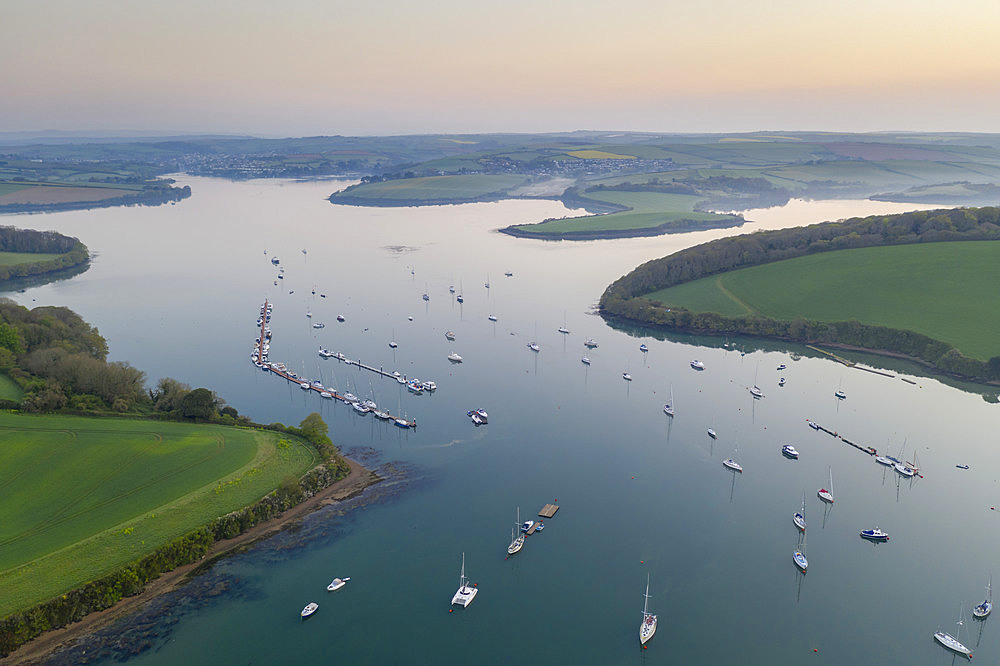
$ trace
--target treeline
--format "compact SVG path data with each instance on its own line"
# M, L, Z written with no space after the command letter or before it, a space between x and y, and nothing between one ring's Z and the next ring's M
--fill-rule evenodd
M52 212L135 205L153 206L180 201L191 196L191 190L189 186L177 187L164 183L145 185L142 189L129 194L93 201L85 201L50 203L14 203L0 205L0 214L7 213L27 213Z
M0 299L0 370L12 378L26 394L20 401L0 400L0 407L39 413L55 412L79 415L129 414L168 420L207 422L229 425L247 425L249 421L208 388L193 388L170 378L162 378L154 389L146 389L146 374L126 362L107 362L108 345L97 329L67 308L46 306L29 309L9 299Z
M922 211L886 216L873 216L834 223L829 222L797 228L763 232L716 240L643 264L608 287L599 301L602 314L694 333L752 335L808 343L831 343L901 354L921 361L939 370L968 378L991 381L1000 380L1000 356L984 361L969 358L950 345L913 332L863 324L856 321L838 322L820 322L801 319L782 321L759 316L727 317L714 313L694 313L644 298L645 294L722 272L820 252L871 246L970 240L1000 240L1000 208L987 208Z
M27 229L19 229L12 226L0 226L0 251L36 254L59 254L60 256L48 259L0 266L0 281L16 278L38 275L84 264L89 261L89 252L87 247L77 239L51 231L39 231ZM0 212L7 210L0 205Z
M106 576L24 611L12 614L0 620L0 657L4 657L42 633L80 620L89 613L109 608L125 597L140 593L146 584L161 574L202 559L215 542L235 537L261 523L268 521L348 475L350 468L338 454L314 469L298 480L288 479L275 490L254 504L221 517L204 526L176 539L134 562ZM272 423L267 429L284 431L291 434L299 432L328 439L325 425L319 415L315 413L307 416L298 429Z

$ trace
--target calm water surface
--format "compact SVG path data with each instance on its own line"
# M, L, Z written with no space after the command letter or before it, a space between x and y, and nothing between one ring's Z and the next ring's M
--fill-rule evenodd
M960 603L968 619L996 562L1000 455L993 443L998 406L933 379L904 375L916 384L853 369L780 345L734 340L745 355L710 339L664 338L610 328L592 310L605 286L641 262L723 235L915 207L873 202L800 202L747 216L758 221L744 228L640 239L547 244L493 233L492 229L568 213L558 202L522 201L427 208L369 209L333 206L323 199L343 182L224 181L183 177L195 195L175 206L102 210L13 218L13 223L78 235L97 254L90 270L72 279L13 294L23 305L67 305L95 324L110 341L111 356L146 370L152 382L163 376L210 388L257 421L294 423L320 410L342 448L367 447L407 471L403 491L343 515L318 511L301 528L215 565L209 573L227 591L209 598L179 595L150 619L155 631L136 663L329 663L680 663L951 664L954 658L931 640L939 627L954 632ZM258 307L265 297L275 302L271 359L418 419L419 429L403 432L254 369L248 362ZM806 427L810 418L854 440L910 459L916 450L926 478L907 481L837 439ZM316 355L320 344L362 361L438 382L434 395L412 396L395 383ZM556 498L563 509L510 560L505 555L518 506L523 520ZM1000 638L993 624L967 621L960 637L984 663L1000 662ZM470 608L449 613L463 551L479 594ZM790 558L799 538L791 519L805 494L809 574L799 575ZM647 572L659 630L645 651L637 641ZM864 543L857 533L876 524L892 534L889 544ZM827 507L815 495L833 471L835 504ZM481 406L490 412L490 425L475 429L465 412ZM324 588L333 576L352 576L349 586L331 595ZM720 460L735 454L746 470L741 476L725 470ZM588 336L598 340L590 368L580 362ZM310 600L321 604L314 618L301 622L298 611ZM799 461L786 460L778 451L787 442L800 449ZM677 415L671 421L661 410L672 389ZM757 382L765 398L754 402L746 389ZM286 270L277 287L273 255ZM461 306L447 290L451 284L466 297ZM452 350L466 359L458 366L445 360ZM695 357L707 364L702 373L688 367Z

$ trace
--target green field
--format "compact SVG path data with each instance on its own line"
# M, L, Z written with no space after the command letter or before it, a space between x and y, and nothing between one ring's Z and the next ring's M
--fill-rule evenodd
M593 215L552 220L537 224L515 226L515 229L543 235L547 233L561 233L573 231L599 232L609 230L644 229L655 227L666 223L682 221L735 222L736 218L730 215L722 215L713 213L695 212L694 207L703 197L691 195L650 192L616 191L604 190L585 194L589 198L630 207L631 210L603 215Z
M305 444L270 431L256 431L219 426L133 420L0 414L0 561L0 616L46 600L105 574L222 515L251 504L275 488L286 476L298 477L319 461L316 452Z
M0 399L14 400L18 401L22 399L24 395L23 391L17 383L6 374L0 374Z
M0 251L0 266L14 265L24 263L30 263L43 261L47 261L58 258L63 255L56 253L26 253L8 252Z
M525 183L526 176L501 174L499 175L455 175L397 179L365 184L344 192L345 197L369 200L376 204L379 200L391 202L411 202L418 204L425 202L470 200L496 193L501 193ZM336 202L339 194L334 194L330 200Z
M949 343L968 356L983 361L1000 354L1000 287L1000 241L974 241L877 247L826 252L728 272L658 291L646 296L670 306L734 316L756 313L778 320L791 320L798 317L820 321L843 321L855 319L863 323L914 331Z

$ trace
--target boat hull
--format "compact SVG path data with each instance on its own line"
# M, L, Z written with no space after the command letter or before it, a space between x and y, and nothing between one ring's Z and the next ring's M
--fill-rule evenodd
M639 632L640 644L643 645L653 637L656 631L657 623L657 617L654 615L650 615L651 621L644 619L643 623L641 624Z
M946 648L969 658L972 658L972 651L952 636L944 632L936 632L934 635L935 640Z
M459 605L466 607L472 602L478 592L477 588L464 585L458 589L452 600L452 605Z

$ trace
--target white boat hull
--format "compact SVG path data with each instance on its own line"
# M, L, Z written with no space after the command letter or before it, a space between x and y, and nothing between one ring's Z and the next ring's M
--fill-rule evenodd
M963 644L946 632L936 632L933 637L942 645L946 648L970 658L972 657L972 651Z
M656 631L657 623L657 615L647 615L641 624L639 632L640 644L643 645L652 638Z
M452 605L459 605L466 607L472 602L478 592L477 588L466 585L462 585L458 590L453 597L452 601Z

